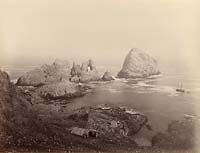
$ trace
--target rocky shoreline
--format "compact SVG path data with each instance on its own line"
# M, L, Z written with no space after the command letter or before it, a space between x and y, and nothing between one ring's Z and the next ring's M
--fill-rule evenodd
M9 76L4 72L0 72L0 76L1 92L1 113L2 117L1 124L1 131L5 131L5 134L0 137L1 147L24 147L65 148L71 146L87 146L90 144L89 148L99 144L110 143L111 146L118 144L118 143L133 144L134 141L127 136L138 132L147 122L147 117L140 113L127 113L125 109L117 107L111 106L86 107L76 110L72 113L64 111L54 105L34 102L28 101L22 89L10 83ZM85 133L88 138L83 144L82 140L86 137L78 130L73 133L71 129L76 127L78 129L87 129L89 133ZM98 136L94 136L95 134L90 133L90 130L99 134Z
M92 91L92 87L86 83L93 81L111 81L115 79L109 72L105 72L102 78L99 74L93 61L89 60L83 63L81 66L74 63L72 67L68 61L61 61L57 60L51 65L44 65L29 72L20 77L16 84L11 83L8 74L0 70L0 127L1 131L0 138L0 144L1 148L25 149L30 148L30 150L35 148L47 150L65 149L70 150L80 148L88 150L105 151L112 150L111 148L119 149L122 148L127 149L126 151L145 148L156 149L160 148L189 149L193 149L195 141L195 128L196 124L194 120L190 119L184 119L181 121L174 121L169 125L168 130L164 133L158 133L151 140L139 139L132 137L139 132L142 128L146 128L152 130L148 122L148 116L136 110L106 104L97 106L80 108L69 112L56 102L69 103L69 99L81 97ZM160 73L156 66L156 61L144 53L134 49L126 57L122 70L119 72L118 77L126 78L145 77ZM147 62L141 64L142 60ZM136 60L140 63L135 64Z

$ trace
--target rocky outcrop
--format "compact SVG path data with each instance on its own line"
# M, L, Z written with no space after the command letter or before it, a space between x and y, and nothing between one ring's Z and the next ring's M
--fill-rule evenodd
M103 81L110 81L115 80L113 76L112 76L110 72L106 71L108 72L105 72L102 78Z
M35 104L33 105L28 101L27 101L23 92L21 89L11 84L7 73L0 71L0 131L1 129L0 138L0 145L1 149L10 148L8 149L17 148L27 148L31 149L36 148L49 148L58 147L58 148L70 146L69 140L68 139L70 134L67 132L65 124L67 124L65 120L62 119L66 117L66 113L61 113L63 112L58 113L58 108L54 105Z
M57 60L51 65L48 65L46 64L40 67L41 68L36 68L33 70L28 72L22 76L18 79L16 85L21 86L33 86L38 87L43 85L50 84L62 81L63 80L69 80L73 82L80 83L78 82L85 83L92 81L98 81L101 79L99 74L93 61L91 60L89 60L83 63L81 66L74 63L73 64L72 69L69 61L65 61Z
M47 85L45 85L37 89L37 93L42 97L48 100L62 99L66 99L78 97L85 95L87 90L86 86L82 85L79 85L75 83L66 80L64 81L63 81Z
M146 124L148 120L146 116L143 114L139 112L135 112L131 111L131 113L124 108L116 107L112 106L97 106L99 107L85 108L79 110L70 116L69 118L72 118L73 120L80 121L80 122L84 120L85 124L81 126L85 128L86 129L90 129L94 130L98 133L98 137L101 137L107 139L123 138L128 136L132 136L140 131L141 128Z
M149 55L142 51L136 48L132 48L126 57L121 71L118 73L117 77L120 78L145 78L152 75L155 75L160 73L157 67L157 63L155 59L149 56Z
M73 82L79 82L86 83L92 81L99 81L101 79L99 74L93 61L91 60L87 60L89 61L84 62L80 68L80 65L76 65L74 64L71 70L71 79L69 79Z
M195 134L195 124L194 120L189 119L185 119L181 121L172 121L169 125L167 130L166 133L159 133L152 138L152 142L153 146L169 148L193 148L195 144L196 139Z
M19 78L16 84L19 86L40 86L46 84L54 83L63 80L68 80L70 77L70 62L66 61L56 60L55 61L52 65L48 65L46 64L40 67L28 72Z
M79 82L87 82L84 80L90 81L95 79L92 74L96 72L96 69L93 64L92 61L88 62L88 66L93 70L91 72L87 71L85 76L84 73L85 72L81 69L85 69L85 63L84 66L80 67L80 65L75 65L75 63L74 63L72 68L70 68L70 65L68 61L63 61L57 60L51 65L44 65L40 68L37 68L32 71L28 72L23 76L19 78L17 83L18 87L22 90L24 94L24 99L25 97L31 104L46 103L44 104L54 103L56 99L57 100L61 100L66 102L70 98L74 98L84 96L88 91L89 87L85 85L76 84ZM71 79L72 82L68 81L71 76L75 76Z
M101 78L98 72L96 71L89 71L87 72L83 72L81 73L80 82L85 83L92 81L100 81L101 79Z
M126 112L126 110L118 107L112 107L104 109L100 108L97 108L100 110L91 111L89 114L88 118L88 122L87 127L99 131L100 135L102 135L105 137L112 137L110 136L118 137L131 136L135 134L145 125L147 121L147 117L144 115L140 113L131 114Z

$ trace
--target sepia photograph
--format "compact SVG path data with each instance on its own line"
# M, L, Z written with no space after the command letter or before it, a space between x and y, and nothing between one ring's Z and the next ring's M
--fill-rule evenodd
M200 153L200 13L200 1L196 0L0 0L0 152L4 153L46 153L50 152L55 153Z

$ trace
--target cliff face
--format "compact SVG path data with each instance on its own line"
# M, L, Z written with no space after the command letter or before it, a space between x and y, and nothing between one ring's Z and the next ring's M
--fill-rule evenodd
M144 78L149 76L158 74L160 73L157 67L157 63L155 59L151 57L147 54L139 49L134 48L130 50L130 51L126 57L121 71L118 73L117 77L122 78Z
M7 73L0 71L0 132L0 143L1 147L4 143L7 143L4 141L7 141L7 129L8 121L10 118L10 117L12 114L13 105L12 104L12 96L10 92L12 89L9 79L9 75L8 77Z
M22 132L28 131L27 129L31 128L26 126L32 121L30 119L33 117L30 117L35 115L31 114L30 107L31 106L29 102L23 97L23 93L16 87L11 83L8 74L4 72L0 71L0 117L1 115L0 124L0 128L1 132L0 137L0 146L7 147L12 144L12 146L13 146L17 145L17 141L20 141L19 137L18 137L20 132L24 133ZM27 134L23 134L24 137Z
M5 72L0 71L0 88L1 86L0 90L1 88L0 93L0 107L1 111L2 111L6 112L8 108L11 108L12 107L11 103L12 97L10 96L12 96L10 92L11 92L12 88L11 83L10 85L10 80L8 74Z

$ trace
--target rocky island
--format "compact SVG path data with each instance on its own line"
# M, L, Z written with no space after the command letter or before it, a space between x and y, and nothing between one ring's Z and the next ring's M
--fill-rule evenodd
M97 81L101 80L101 76L100 75L96 69L96 67L93 61L91 60L85 61L87 62L82 63L82 66L73 63L73 65L71 68L71 63L67 60L56 60L50 65L46 65L48 64L43 65L40 67L30 71L26 73L18 79L16 85L21 86L34 86L36 87L44 85L49 84L55 83L64 80L69 80L73 82L79 83L80 82L84 83L92 81Z
M35 86L35 87L53 83L58 82L62 80L69 80L70 76L70 72L71 64L69 61L65 60L66 61L60 60L55 60L51 65L45 64L38 68L35 68L35 69L28 72L27 72L18 79L16 85L21 86Z
M158 69L156 60L144 52L136 48L132 48L126 57L121 70L118 74L117 77L120 78L145 78L149 76L154 75L160 74L160 72Z

